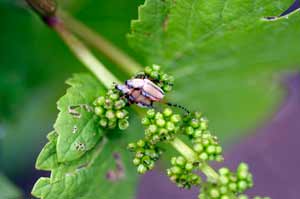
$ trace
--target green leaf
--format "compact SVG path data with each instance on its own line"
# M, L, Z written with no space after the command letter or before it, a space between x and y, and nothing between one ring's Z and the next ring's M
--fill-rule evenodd
M0 198L3 199L16 199L21 198L22 195L19 189L8 180L5 176L0 173Z
M282 97L282 92L279 86L279 72L286 71L295 68L300 62L299 52L300 48L300 12L293 12L289 17L271 21L262 20L264 17L278 15L292 4L294 0L263 0L259 1L247 0L214 0L208 1L186 0L147 0L139 9L139 19L132 22L132 32L127 36L132 47L144 56L146 64L159 64L175 76L175 89L169 98L175 102L185 105L189 108L203 111L212 122L211 126L222 139L231 138L242 130L249 128L268 116Z
M58 105L60 112L55 125L55 131L49 133L47 137L49 141L45 146L38 157L36 167L43 170L51 171L51 175L49 178L43 177L38 180L34 186L32 193L35 197L46 199L60 198L67 199L71 199L75 198L82 199L111 198L134 198L137 175L132 165L130 156L126 149L127 143L134 138L138 134L117 131L103 132L97 122L97 118L93 118L93 113L83 109L80 111L81 117L77 118L71 115L68 110L69 106L84 103L91 104L95 98L104 93L105 90L95 78L89 75L80 74L67 81L71 86L67 91L66 95L58 101ZM77 152L73 145L79 141L84 145L84 149ZM108 173L118 173L120 174L116 179L108 178ZM75 134L72 130L73 125L77 125L77 131ZM132 127L127 131L136 132Z
M57 147L57 157L59 162L71 161L81 157L85 152L93 148L103 135L102 131L99 127L97 117L92 111L89 111L89 107L85 108L83 106L91 106L93 101L99 96L103 94L105 90L96 79L93 78L89 75L76 75L71 79L66 82L72 86L67 90L67 94L60 99L57 104L60 112L54 126L55 130L58 134ZM73 110L79 113L78 118L71 114L69 109L73 106L82 106ZM81 150L78 150L78 146L82 144Z

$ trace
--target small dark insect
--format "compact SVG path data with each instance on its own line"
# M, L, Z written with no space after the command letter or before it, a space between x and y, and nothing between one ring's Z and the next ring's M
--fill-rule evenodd
M120 91L128 101L129 104L136 104L141 107L152 108L154 102L158 102L166 104L170 106L172 106L180 108L189 113L189 112L186 108L181 106L182 105L174 104L170 103L163 100L163 99L165 95L164 91L157 85L152 81L145 76L142 76L138 75L132 79L126 80L124 85L116 85L116 89Z

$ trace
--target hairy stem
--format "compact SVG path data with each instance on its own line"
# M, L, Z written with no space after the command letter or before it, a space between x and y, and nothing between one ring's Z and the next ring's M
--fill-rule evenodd
M64 27L65 26L61 22L57 22L59 23L55 23L52 27L59 35L74 54L98 79L102 82L105 87L110 88L113 82L118 83L119 83L119 80L108 70L106 68L90 51L80 40Z
M115 46L110 42L100 35L92 30L82 23L66 13L65 13L61 11L57 13L64 22L66 27L75 34L76 34L82 39L101 52L110 59L123 69L123 71L127 72L127 74L131 75L136 73L142 70L142 67L136 61L131 58L121 50Z
M195 152L179 138L175 138L174 140L170 142L171 145L188 160L192 162L198 162L199 160ZM202 172L207 176L207 178L213 181L217 181L219 177L218 173L211 167L206 163L205 162L201 162L199 167Z

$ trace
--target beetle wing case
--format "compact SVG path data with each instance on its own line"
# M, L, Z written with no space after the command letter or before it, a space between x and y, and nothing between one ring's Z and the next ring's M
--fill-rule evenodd
M156 85L151 81L147 79L144 79L144 85L142 91L143 95L150 98L151 100L155 101L159 101L163 99L164 95L164 93L162 89Z
M145 83L144 79L131 79L126 81L126 85L131 88L137 88L135 89L139 88L143 88L143 87Z

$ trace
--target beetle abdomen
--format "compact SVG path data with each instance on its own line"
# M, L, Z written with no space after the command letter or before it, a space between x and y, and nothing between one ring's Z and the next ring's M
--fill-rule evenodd
M143 107L151 107L152 105L152 103L150 99L145 96L142 95L140 90L134 90L131 95L130 97L132 101L136 103L138 106Z

